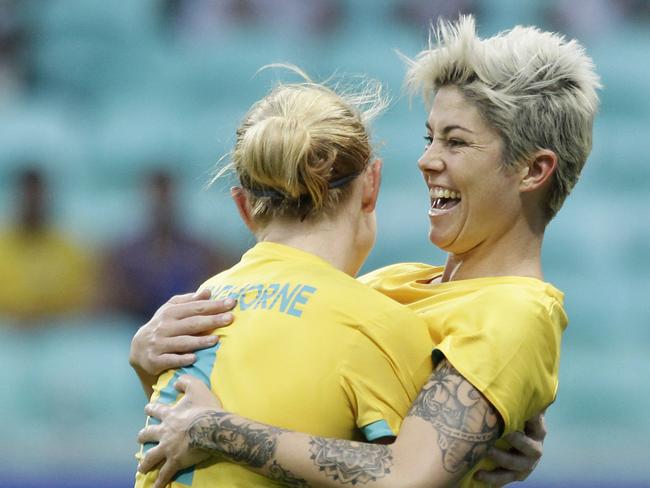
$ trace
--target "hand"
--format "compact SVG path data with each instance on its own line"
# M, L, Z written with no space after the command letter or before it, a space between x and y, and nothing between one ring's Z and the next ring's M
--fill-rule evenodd
M488 451L487 456L497 463L497 468L491 471L480 470L475 475L476 479L495 486L501 486L514 481L523 481L533 472L542 457L543 451L543 443L547 432L545 424L544 414L543 412L525 422L525 432L514 432L504 437L513 448L506 451L494 447Z
M141 460L137 470L143 473L148 472L160 465L160 470L153 488L165 488L178 471L197 464L209 458L210 454L190 446L189 430L196 418L206 411L221 411L221 404L214 394L198 379L188 375L184 375L179 378L175 385L176 390L185 394L181 400L173 407L157 403L148 405L144 408L147 414L160 420L160 424L148 426L139 432L138 443L157 442L158 445L150 449Z
M210 300L210 290L203 290L196 293L175 296L159 308L150 321L140 327L132 340L129 361L134 370L150 376L155 376L166 370L191 365L197 360L194 351L210 347L218 342L218 337L206 334L218 328L231 324L234 316L229 312L237 303L233 300Z

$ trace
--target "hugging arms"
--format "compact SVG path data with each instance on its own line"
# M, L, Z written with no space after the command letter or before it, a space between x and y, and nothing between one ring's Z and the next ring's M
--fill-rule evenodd
M139 468L147 472L163 463L156 487L165 486L179 470L213 456L244 464L257 472L288 486L339 486L345 484L366 484L370 486L447 486L487 454L497 464L493 471L479 471L474 478L493 485L501 485L527 477L540 460L545 432L543 415L537 416L526 423L525 432L514 432L505 437L511 447L503 448L493 447L500 430L498 412L444 359L422 389L404 422L396 442L391 445L368 444L306 435L267 426L223 412L215 396L201 383L189 377L182 377L175 387L186 395L173 408L160 404L147 406L147 413L162 420L163 424L149 427L140 434L140 442L159 441L159 446L150 450ZM222 300L207 300L209 293L205 291L173 298L160 308L153 318L138 331L132 343L131 364L139 373L145 391L151 388L150 380L165 369L189 365L195 359L192 351L211 345L214 337L204 333L230 323L232 315Z

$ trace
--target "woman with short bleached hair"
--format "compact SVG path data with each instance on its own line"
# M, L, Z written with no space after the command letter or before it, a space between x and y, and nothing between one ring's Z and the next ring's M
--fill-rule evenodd
M566 41L559 35L534 28L518 26L503 34L487 39L476 37L474 21L470 16L455 25L440 23L437 36L442 42L439 47L433 47L420 53L409 65L406 80L407 85L413 92L420 91L426 103L430 103L438 90L445 86L456 86L465 99L477 108L485 120L501 137L503 145L503 165L511 169L525 161L540 148L553 149L558 161L549 186L545 209L547 221L555 215L575 184L591 150L592 142L592 126L599 102L596 90L601 86L593 64L576 40Z
M423 91L429 110L425 150L418 163L430 195L430 242L449 253L445 267L403 263L375 271L365 279L371 286L421 312L433 326L435 370L419 393L392 446L380 446L282 431L222 410L211 394L191 379L182 378L178 385L188 399L172 409L150 404L146 410L163 421L162 426L142 431L140 440L161 440L160 456L144 459L143 471L160 461L170 471L189 465L198 451L241 461L249 451L265 452L248 467L266 475L279 468L292 475L288 486L339 486L349 484L388 487L482 486L473 473L486 465L483 455L524 427L524 420L553 403L557 390L561 335L567 324L562 293L542 278L541 251L545 228L575 184L590 152L593 119L597 110L599 82L592 62L578 43L532 27L518 27L488 39L478 38L472 17L464 17L454 24L439 24L437 42L410 62L406 83L413 89Z

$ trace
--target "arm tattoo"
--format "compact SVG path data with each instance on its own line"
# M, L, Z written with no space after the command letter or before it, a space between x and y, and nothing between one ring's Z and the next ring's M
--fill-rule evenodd
M364 484L370 481L374 481L389 474L393 459L389 447L385 446L348 441L328 439L317 437L311 437L310 442L311 458L320 471L324 471L326 476L339 481L343 484L349 483L353 485L358 483Z
M295 488L308 488L309 486L306 480L297 477L290 471L282 467L275 459L269 468L269 475L268 477L272 480L280 482L284 485L288 487Z
M438 433L438 443L442 451L444 468L451 473L469 469L476 464L493 442L499 437L500 425L500 417L492 405L456 370L448 362L444 362L433 374L420 392L411 409L409 416L419 417L433 425Z
M252 467L260 468L270 461L274 455L277 447L277 438L282 429L272 428L256 428L245 423L233 423L231 415L224 412L208 412L198 416L191 425L189 431L190 447L196 448L220 454L233 462L248 465Z
M245 421L238 423L233 422L230 415L224 412L208 412L198 416L192 423L189 430L190 447L200 449L219 454L232 462L258 468L265 466L269 461L273 460L267 476L271 479L292 488L305 488L309 486L305 480L297 477L290 471L282 467L274 458L276 452L278 436L285 430L272 427L253 427Z

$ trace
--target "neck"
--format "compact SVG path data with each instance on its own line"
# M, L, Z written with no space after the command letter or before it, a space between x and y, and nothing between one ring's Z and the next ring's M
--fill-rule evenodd
M541 248L544 234L543 230L533 230L526 222L522 221L497 239L492 241L486 240L467 252L459 254L449 253L441 281L449 281L498 276L522 276L543 279L541 264Z
M349 219L343 217L332 219L321 219L316 222L272 222L259 231L257 236L259 241L273 242L289 246L315 255L323 259L336 268L352 276L356 276L367 255L358 242L358 227Z

